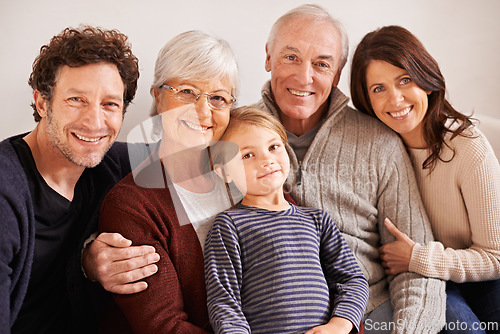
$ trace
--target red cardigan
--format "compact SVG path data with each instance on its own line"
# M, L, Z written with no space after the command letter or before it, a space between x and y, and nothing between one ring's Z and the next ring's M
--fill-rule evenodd
M162 173L161 164L153 163L141 171L135 179L131 173L115 186L107 195L102 205L99 227L99 232L116 232L133 241L134 245L153 245L160 256L157 273L146 279L148 287L145 291L130 295L113 295L114 304L109 305L108 311L102 323L101 330L107 333L128 331L132 330L136 333L206 333L211 330L208 318L206 303L206 293L204 276L203 253L196 233L191 224L184 224L187 216L175 192L171 193L165 185L166 179ZM128 325L123 323L123 315L125 315ZM176 202L177 212L174 206Z

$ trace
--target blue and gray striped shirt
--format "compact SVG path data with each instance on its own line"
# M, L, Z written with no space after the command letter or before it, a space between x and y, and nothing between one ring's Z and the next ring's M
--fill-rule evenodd
M295 206L283 211L271 211L259 208L240 205L233 209L222 213L217 216L205 243L205 267L209 315L213 329L218 333L302 333L316 326L327 323L334 315L351 320L357 330L364 313L368 297L368 285L351 251L329 215L324 210Z

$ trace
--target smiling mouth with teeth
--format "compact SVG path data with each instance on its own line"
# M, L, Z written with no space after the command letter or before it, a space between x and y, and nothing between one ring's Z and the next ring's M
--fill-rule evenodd
M104 137L100 137L102 136L92 138L83 136L76 133L74 133L75 137L76 137L80 140L87 142L95 142L99 141L99 140Z
M392 117L397 118L403 117L409 114L413 107L411 106L409 106L399 111L393 112L389 112L389 113Z
M203 131L203 132L211 128L211 127L204 126L194 123L193 123L183 120L182 123L186 125L189 128L198 131Z
M289 92L296 96L299 96L304 97L309 96L314 94L313 92L301 91L296 90L292 89L288 89Z

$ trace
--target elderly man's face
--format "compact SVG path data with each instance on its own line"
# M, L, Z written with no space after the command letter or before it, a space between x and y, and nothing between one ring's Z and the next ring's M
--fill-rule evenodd
M282 121L287 129L299 135L310 130L319 122L327 107L327 100L333 86L338 84L340 73L339 66L342 53L342 44L339 32L330 23L319 21L314 22L310 18L298 17L285 22L277 33L272 49L267 46L266 70L271 72L271 86L274 97L279 107Z

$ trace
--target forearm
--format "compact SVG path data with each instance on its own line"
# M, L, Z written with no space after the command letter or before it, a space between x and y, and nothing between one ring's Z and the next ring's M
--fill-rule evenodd
M185 312L182 298L173 298L166 287L168 285L160 286L150 283L150 287L142 292L130 295L113 295L114 302L117 304L126 317L128 322L134 333L142 333L146 334L153 333L183 333L206 334L206 330L190 322L189 315ZM167 290L167 293L163 293L162 290Z
M241 302L239 296L239 288L235 284L231 284L224 278L227 271L218 275L219 271L211 265L206 266L207 302L209 317L212 327L216 333L250 333L251 331L248 321L242 311Z
M409 238L416 242L425 243L433 240L433 236L427 216L421 200L412 166L405 152L395 152L392 166L388 166L387 178L384 184L384 192L380 199L379 208L379 225L382 245L394 241L394 237L386 229L383 222L385 218L389 218L400 231L407 234ZM445 288L445 283L440 280L423 277L414 273L402 273L390 279L389 290L394 313L393 319L396 325L396 333L437 333L444 326L446 301Z
M241 308L241 303L237 301L235 296L230 293L230 289L223 287L221 283L213 279L212 275L208 273L207 290L207 302L210 321L212 327L216 333L250 333L251 331L249 324Z
M440 231L439 235L440 241L416 246L412 253L410 264L410 270L423 275L457 282L491 280L500 278L500 230L498 226L500 219L500 166L494 156L488 155L484 156L473 150L467 157L472 161L466 160L454 179L457 179L454 200L447 206L430 206L430 216L434 219L433 224Z
M2 271L2 276L0 278L0 333L10 333L10 324L12 315L10 308L11 308L10 303L11 300L9 288L10 288L10 280L7 274L3 274L7 272ZM4 267L2 264L2 269Z
M413 250L410 262L409 270L427 277L431 277L458 282L491 280L500 278L500 251L491 249L484 249L473 247L466 249L457 249L446 248L439 242L432 242L425 245L416 244Z
M25 201L21 201L11 196L12 192L4 191L7 189L0 189L0 211L2 215L0 222L0 333L10 333L10 327L15 320L23 304L23 301L28 287L33 258L34 248L34 239L31 243L31 237L34 237L34 226L28 218L29 208L24 207ZM7 183L0 183L3 187ZM0 179L1 182L6 180Z
M134 244L147 244L155 248L161 259L157 262L158 270L156 274L145 279L148 288L142 292L126 295L113 294L114 300L126 317L133 331L139 333L166 333L175 332L198 333L206 333L205 330L193 324L186 310L188 297L184 298L180 275L176 270L166 243L166 236L162 234L158 226L149 217L137 216L131 211L125 212L114 205L108 205L104 203L100 224L100 230L119 233L125 237L133 239ZM206 310L206 305L201 305L201 310ZM204 299L198 302L204 304Z
M206 242L205 247L205 277L207 289L207 302L210 321L215 332L218 333L250 333L250 327L246 318L242 310L241 298L240 294L241 290L240 282L242 282L241 263L240 255L238 251L238 243L235 230L227 222L224 215L220 215L215 220Z
M92 274L92 270L89 270L88 255L89 257L87 246L89 246L97 237L98 233L94 232L85 240L81 251L81 266L82 272L85 277L93 282L94 282L96 281L96 277Z
M369 292L368 283L362 272L354 255L340 232L329 215L325 212L323 221L325 228L322 239L320 254L325 276L329 284L330 294L333 298L332 303L333 308L332 317L340 317L348 320L355 325L356 330L359 330L359 325L364 314L368 299Z
M425 278L414 273L403 273L394 277L389 286L391 299L393 307L393 319L396 329L395 333L408 334L434 334L439 332L445 323L446 298L445 287L445 282L439 279Z
M359 267L355 259L352 255L346 258L351 258L351 262L344 258L333 266L335 272L329 274L328 279L330 287L330 295L333 297L332 302L332 317L340 317L349 320L355 327L359 331L359 325L364 315L367 304L369 292L368 284Z
M215 333L224 334L224 333L239 334L250 334L251 330L249 325L247 321L243 318L236 319L233 317L211 317L211 324ZM209 313L212 314L212 312L220 312L219 308L213 305L209 307ZM223 315L228 315L227 312L217 313Z
M359 325L364 315L368 299L368 285L363 276L351 279L348 283L343 285L342 289L343 293L337 294L333 293L334 297L334 308L332 314L335 317L340 317L348 320L353 324L357 331L359 331Z
M415 334L432 333L437 333L444 326L445 320L446 298L444 281L437 279L423 277L417 274L405 272L395 276L389 283L389 291L394 313L393 320L396 325L396 329L395 333ZM400 224L405 231L417 239L427 239L424 237L432 235L425 223L425 219L414 219L412 228L404 224Z

